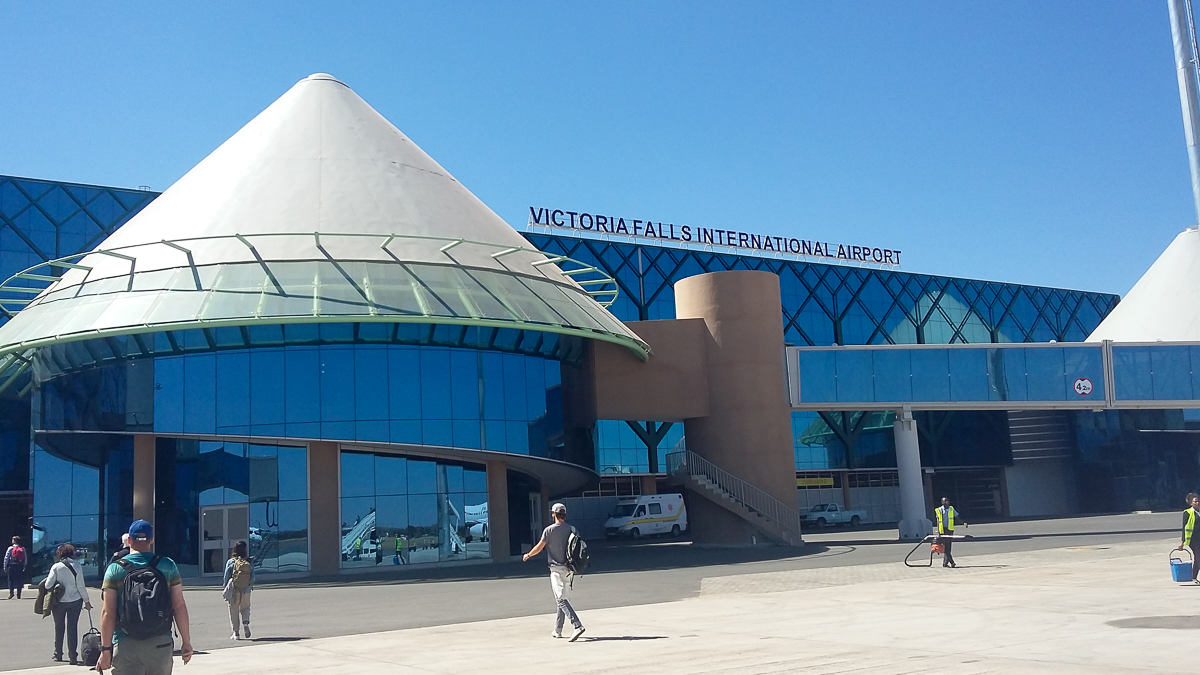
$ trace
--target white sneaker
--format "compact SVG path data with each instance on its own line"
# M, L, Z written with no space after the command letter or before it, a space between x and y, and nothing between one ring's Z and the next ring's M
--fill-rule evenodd
M230 636L230 640L240 640L240 637L239 633L235 632Z
M576 628L573 633L569 641L572 642L576 641L585 631L585 627L581 626Z
M556 632L552 632L551 637L557 639L562 638L562 637L561 633Z

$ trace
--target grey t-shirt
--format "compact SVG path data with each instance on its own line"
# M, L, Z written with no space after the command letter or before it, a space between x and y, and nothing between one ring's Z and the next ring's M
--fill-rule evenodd
M565 523L555 523L544 529L541 539L545 544L549 566L566 566L568 539L573 527Z

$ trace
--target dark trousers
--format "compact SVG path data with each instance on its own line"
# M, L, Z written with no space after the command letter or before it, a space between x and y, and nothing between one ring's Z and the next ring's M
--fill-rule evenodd
M1192 573L1193 581L1196 581L1200 572L1200 542L1189 544L1189 548L1192 554Z
M955 566L956 564L952 555L952 539L947 537L942 537L938 540L944 545L944 555L943 566ZM948 535L954 535L952 530L945 533Z
M53 615L55 630L54 657L61 658L63 654L63 648L64 630L66 634L68 651L70 661L76 661L78 653L78 621L83 604L83 599L70 602L58 602L53 609Z
M21 596L21 591L24 584L24 570L19 567L10 567L7 571L9 593L11 597L15 593L19 599Z

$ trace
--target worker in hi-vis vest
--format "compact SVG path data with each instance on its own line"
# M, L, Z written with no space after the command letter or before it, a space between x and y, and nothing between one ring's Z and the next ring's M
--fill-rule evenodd
M944 554L943 567L956 567L952 554L952 537L954 533L956 513L954 507L950 505L948 498L942 497L941 506L935 510L939 538L938 542L944 546ZM965 520L962 526L967 527Z
M1181 543L1177 550L1183 550L1185 546L1190 549L1193 557L1193 582L1198 583L1197 576L1200 569L1200 541L1194 536L1198 512L1200 512L1200 495L1189 493L1186 498L1190 506L1183 513Z

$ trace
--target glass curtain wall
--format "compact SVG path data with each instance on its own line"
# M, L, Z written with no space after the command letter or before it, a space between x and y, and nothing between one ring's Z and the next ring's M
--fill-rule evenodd
M29 407L27 402L14 400L0 400L0 493L26 492L29 488L30 464L30 424Z
M308 348L257 349L155 359L155 380L163 386L155 392L155 430L159 432L210 433L406 443L491 450L547 457L561 444L561 421L547 418L547 400L560 395L558 362L539 358L466 349L411 347L328 346Z
M387 345L326 345L244 349L121 361L53 377L42 385L39 423L44 429L59 430L151 431L158 433L390 442L489 450L564 460L563 411L559 361L540 357L463 348Z
M1186 410L1114 410L1073 413L1078 443L1075 470L1078 482L1081 512L1115 512L1137 510L1181 510L1185 494L1200 491L1200 410Z
M365 568L490 558L486 469L481 465L377 453L342 451L341 456L341 562L342 568Z
M666 457L684 435L683 423L647 422L632 422L608 420L598 420L595 427L596 443L596 471L603 474L638 473L657 473L665 471ZM655 449L657 463L651 467L648 446L631 425L638 425L647 436L658 439Z
M200 512L206 506L245 504L249 511L248 542L254 565L259 572L303 572L308 570L308 531L307 448L238 442L159 438L157 442L156 536L161 551L175 559L185 577L199 575L201 539Z
M31 569L33 575L44 574L53 562L56 549L60 544L71 543L76 547L85 576L95 579L103 572L102 564L110 553L120 548L120 538L132 520L133 484L133 461L132 440L128 438L99 437L70 438L47 435L39 439L32 456L32 482L34 494L34 511Z

